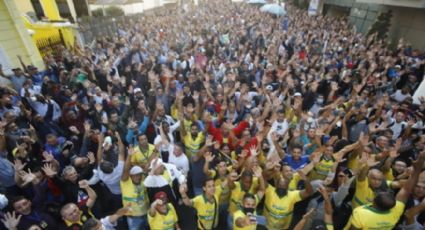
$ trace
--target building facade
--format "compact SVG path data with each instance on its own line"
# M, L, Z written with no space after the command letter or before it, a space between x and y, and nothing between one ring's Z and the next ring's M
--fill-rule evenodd
M403 38L415 48L421 49L425 49L425 27L425 0L323 0L323 14L335 16L348 16L349 20L356 28L358 32L366 33L376 21L378 16L383 12L391 11L392 13L391 25L389 29L389 40L392 44L396 44L400 38Z

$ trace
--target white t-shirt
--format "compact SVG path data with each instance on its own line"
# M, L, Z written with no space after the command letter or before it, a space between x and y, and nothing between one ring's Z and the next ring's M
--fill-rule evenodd
M100 170L100 167L98 167L97 174L98 178L106 185L111 192L113 194L117 195L121 194L120 181L123 171L124 165L124 161L120 160L115 168L111 174L106 174Z
M170 164L174 164L179 171L181 171L181 173L187 176L187 174L189 170L189 161L186 155L183 153L179 156L178 157L174 155L173 147L170 148L169 162Z

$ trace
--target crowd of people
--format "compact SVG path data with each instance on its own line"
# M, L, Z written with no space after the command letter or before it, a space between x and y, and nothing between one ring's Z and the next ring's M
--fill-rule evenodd
M411 99L424 77L425 54L401 39L395 49L388 48L386 41L378 40L376 34L368 36L359 33L343 18L310 15L287 2L287 16L279 17L261 12L257 6L223 0L215 0L182 9L162 9L153 16L141 16L118 26L115 36L98 38L89 45L72 49L58 47L53 54L45 57L45 71L22 62L9 76L0 71L2 85L0 92L0 229L18 230L99 229L163 230L168 229L268 229L273 230L296 229L424 229L425 216L424 131L425 98L419 97L419 105Z

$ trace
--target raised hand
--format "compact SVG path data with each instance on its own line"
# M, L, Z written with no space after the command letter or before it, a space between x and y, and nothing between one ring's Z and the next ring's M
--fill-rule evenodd
M52 162L54 159L54 158L53 154L46 151L43 151L42 155L44 159L43 162L48 163Z
M205 161L210 162L212 162L215 157L211 152L206 152L204 155Z
M258 155L257 146L251 146L249 150L249 151L252 157L253 156L257 156Z
M22 164L22 161L18 159L14 160L14 168L16 172L22 171L25 167L27 163Z
M22 216L23 215L18 215L17 218L14 210L12 213L8 212L5 214L3 219L1 220L6 228L11 230L16 229L19 223Z
M36 179L36 176L32 173L30 169L28 169L28 172L22 171L19 172L19 176L20 176L24 183L22 184L24 185L28 184L32 182Z
M255 177L259 178L262 177L262 171L261 167L257 166L256 165L253 169L253 173Z
M213 146L215 142L213 142L213 136L209 135L211 136L208 136L206 142L206 146L209 146L207 147Z
M89 163L92 164L96 162L96 159L94 153L90 151L91 152L88 152L87 156L89 160Z
M329 194L325 187L322 186L318 188L318 190L322 196L325 200L329 199Z
M55 176L57 173L57 171L53 169L52 164L50 163L46 163L48 164L44 164L44 167L43 165L42 169L46 176L51 178Z

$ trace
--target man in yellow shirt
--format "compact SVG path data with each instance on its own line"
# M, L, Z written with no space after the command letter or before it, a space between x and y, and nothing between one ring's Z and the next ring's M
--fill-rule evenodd
M270 230L281 230L288 229L292 219L292 214L295 203L296 203L306 198L311 195L313 191L312 187L310 183L304 174L300 174L301 178L305 183L305 189L303 190L288 191L288 181L282 177L277 181L276 188L269 184L266 190L265 195L264 215L267 221L266 227Z
M407 181L400 190L395 198L394 197L391 192L386 191L377 193L372 204L365 205L355 208L349 221L345 229L347 230L370 229L390 230L394 228L404 211L405 205L413 189L417 182L425 160L425 151L423 151L413 163L413 172Z
M257 202L256 197L253 195L248 193L244 195L242 202L242 209L237 211L234 213L233 224L233 230L253 230L257 229L257 218L255 208L256 210Z
M208 230L217 228L218 223L219 209L219 199L223 188L228 184L225 182L218 186L215 186L214 178L208 178L204 183L203 190L203 194L199 195L192 199L189 199L186 193L186 186L181 186L180 191L184 204L195 208L197 212L198 224L198 229Z
M196 122L192 122L190 126L190 133L187 132L186 129L185 125L181 125L180 128L180 132L181 138L186 148L186 153L189 159L191 159L191 156L195 156L199 151L201 149L202 145L205 140L205 135L203 132L199 132L199 130L198 126ZM181 124L184 124L184 118L182 113L179 117Z
M254 194L254 198L256 199L256 204L258 204L263 197L265 192L265 183L262 175L262 171L260 167L256 166L253 171L249 170L245 170L240 177L239 181L234 181L238 176L236 172L232 172L229 177L229 187L231 190L229 209L228 208L229 213L227 223L229 230L233 224L233 214L238 210L242 209L242 204L243 198L245 194Z
M141 134L137 137L138 143L138 147L137 145L134 149L134 153L131 158L131 163L135 165L139 165L143 170L147 171L149 166L151 162L156 156L155 152L156 152L155 146L151 144L148 143L147 137L145 134Z
M356 181L355 193L353 197L352 204L353 202L353 208L359 207L359 206L372 203L375 197L377 191L384 190L391 188L393 189L401 187L401 183L396 181L392 182L385 181L384 174L379 170L374 168L369 169L380 162L375 162L368 160L363 160L368 157L362 157L360 164L360 171Z
M143 169L137 165L132 167L131 166L131 160L134 154L133 148L129 148L128 152L128 156L125 163L123 173L121 177L120 185L122 194L122 198L123 206L130 206L131 210L127 214L127 219L128 225L130 230L135 230L147 228L147 216L146 216L149 203L147 194L146 189L143 185L142 181L143 173Z
M168 201L166 193L162 191L155 193L155 201L152 203L148 213L148 218L149 226L151 230L168 230L181 229L178 225L178 218L175 209L171 203L168 203Z

